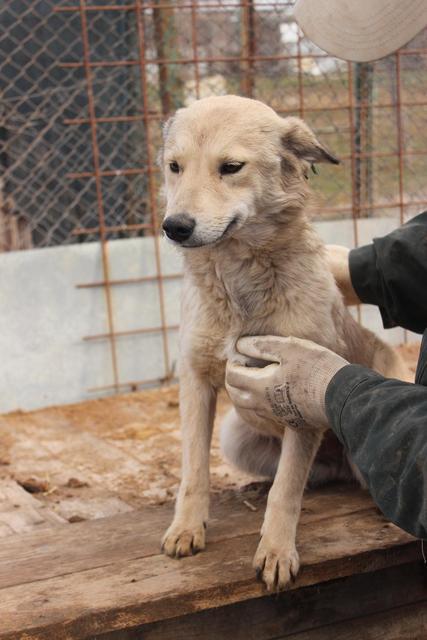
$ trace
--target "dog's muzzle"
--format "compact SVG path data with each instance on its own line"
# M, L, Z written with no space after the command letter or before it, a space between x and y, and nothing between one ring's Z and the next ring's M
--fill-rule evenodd
M181 214L177 214L169 217L164 220L162 227L168 238L178 243L183 243L191 237L196 224L195 220L185 213Z

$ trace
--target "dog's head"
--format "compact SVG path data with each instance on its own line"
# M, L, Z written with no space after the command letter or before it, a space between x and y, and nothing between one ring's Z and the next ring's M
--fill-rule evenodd
M261 102L235 96L222 96L199 100L187 108L181 109L166 123L164 130L164 146L161 159L165 174L167 206L163 226L164 233L175 243L187 249L215 244L231 236L249 241L260 223L297 212L304 207L308 193L306 178L310 165L317 162L329 162L337 165L338 160L321 145L307 125L297 117L281 118L270 108Z

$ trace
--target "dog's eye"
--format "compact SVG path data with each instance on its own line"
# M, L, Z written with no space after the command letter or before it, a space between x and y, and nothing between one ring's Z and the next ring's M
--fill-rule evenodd
M180 169L179 164L175 161L173 161L169 163L169 167L172 172L175 173L179 173Z
M240 171L243 167L245 163L243 162L225 162L227 163L223 163L220 167L220 174L223 175L234 174Z

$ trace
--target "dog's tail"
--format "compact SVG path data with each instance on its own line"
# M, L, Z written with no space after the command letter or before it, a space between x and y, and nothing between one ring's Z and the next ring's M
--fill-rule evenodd
M277 469L281 448L281 441L277 438L260 433L247 424L237 413L233 408L226 415L221 426L220 441L222 453L228 460L241 470L252 475L273 479Z
M221 425L220 440L221 450L224 456L235 466L246 473L256 476L273 480L276 473L280 457L282 441L278 438L262 434L249 425L239 416L235 410L231 409L226 415ZM312 488L336 481L351 482L358 480L361 485L365 486L360 474L347 458L342 446L331 432L327 433L310 471L308 486ZM330 446L330 441L337 441L335 446Z

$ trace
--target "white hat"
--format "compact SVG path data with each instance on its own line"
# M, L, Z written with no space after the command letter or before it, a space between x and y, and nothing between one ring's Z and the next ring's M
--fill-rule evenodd
M343 59L361 62L379 59L402 47L427 25L427 0L298 0L295 6L294 13L295 18L305 35L317 45L330 54Z

